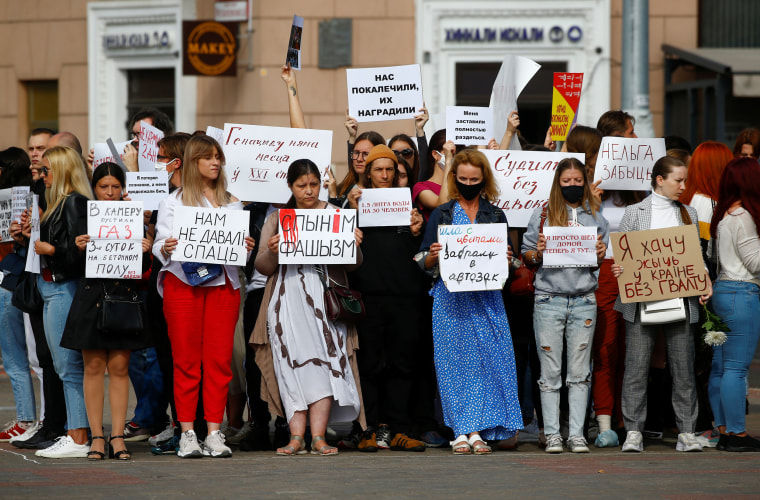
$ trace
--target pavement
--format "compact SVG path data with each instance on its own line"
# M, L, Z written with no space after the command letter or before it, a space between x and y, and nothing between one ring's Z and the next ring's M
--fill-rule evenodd
M535 443L521 443L516 451L498 451L488 456L452 456L450 449L429 449L422 453L386 451L370 454L347 450L334 457L314 456L278 457L272 452L241 452L234 448L232 458L184 460L173 456L152 456L147 441L128 444L134 459L126 463L113 460L90 462L83 459L45 459L6 443L0 443L0 499L35 498L195 498L216 499L239 498L432 498L658 498L671 499L760 498L760 453L728 453L706 448L702 453L680 453L675 451L675 440L645 441L645 452L624 454L618 449L597 449L591 445L589 454L546 455ZM750 410L746 425L751 435L760 436L760 359L755 359L751 369ZM7 375L0 373L0 423L14 418L13 396ZM128 415L132 415L135 401L132 393Z

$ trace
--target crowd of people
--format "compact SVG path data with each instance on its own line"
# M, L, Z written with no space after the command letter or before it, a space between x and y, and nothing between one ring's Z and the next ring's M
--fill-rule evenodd
M0 347L15 399L16 419L0 431L0 440L47 458L132 459L127 442L148 440L155 455L174 454L181 458L230 457L233 451L272 451L281 456L335 456L341 449L413 451L450 446L453 454L490 454L496 449L514 449L530 429L547 453L589 453L591 440L597 448L622 446L622 452L642 452L646 440L673 433L678 451L693 452L708 446L731 452L760 451L760 441L747 434L745 423L747 373L760 336L760 130L741 132L733 149L710 140L693 149L682 137L665 137L667 153L653 166L650 191L603 190L592 179L603 136L635 138L634 119L622 110L606 111L595 127L576 125L563 144L528 144L520 134L518 112L511 112L505 136L487 148L506 149L516 134L524 150L581 153L559 160L546 204L534 210L526 228L507 228L509 265L535 271L531 294L506 282L503 290L451 292L440 275L438 229L446 225L506 224L509 214L492 204L500 193L489 160L478 148L449 142L443 129L426 138L427 110L423 107L414 120L414 138L401 132L388 140L346 116L348 172L340 181L307 159L293 160L286 175L291 198L283 205L238 199L228 192L223 148L207 134L175 132L170 119L157 109L143 109L130 120L134 140L139 141L141 120L163 130L155 168L169 173L170 193L153 212L145 212L142 245L142 275L139 280L86 278L87 200L129 201L123 167L109 161L94 167L73 133L33 129L27 151L13 146L0 152L0 189L25 186L39 196L39 233L33 230L37 216L28 209L9 228L14 242L0 244ZM624 269L613 260L609 233L694 225L712 284L701 296L673 299L683 316L665 323L651 322L645 303L622 303L617 282ZM408 187L414 205L408 225L355 229L356 261L345 265L281 264L278 210L357 208L365 190ZM246 266L180 262L172 258L179 245L172 231L177 206L250 211ZM593 267L544 266L545 227L593 227L597 235ZM331 286L361 292L363 314L349 320L329 314L324 291ZM288 97L291 128L305 128L295 74L287 65L281 70ZM707 347L702 340L705 304L727 324L725 344ZM118 324L103 318L112 297L124 297L133 313ZM21 264L32 250L41 257L41 273L25 275ZM128 144L122 158L126 170L137 170L136 144ZM106 372L111 416L109 439L103 425ZM16 302L20 286L37 293L38 303ZM349 434L338 437L330 422L352 423ZM131 382L137 402L132 419L126 419ZM41 380L38 416L32 373ZM327 188L329 200L320 200L321 189Z

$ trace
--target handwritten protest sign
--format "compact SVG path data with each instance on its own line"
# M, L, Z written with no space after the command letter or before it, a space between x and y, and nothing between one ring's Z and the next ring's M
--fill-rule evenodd
M346 69L347 79L349 114L359 122L365 122L412 119L423 106L423 101L420 65L413 65L373 68Z
M32 195L30 226L31 226L30 241L34 242L40 239L40 218L38 200L38 195ZM40 273L40 257L36 252L34 245L29 245L26 262L25 271L38 274Z
M446 106L446 137L451 140L456 144L479 145L488 145L489 141L493 138L493 109L485 107Z
M564 153L521 151L491 150L480 150L485 154L489 161L500 191L499 198L493 204L505 211L510 227L527 227L531 215L536 208L546 206L557 165L560 160L570 157L576 158L583 163L586 157L581 153Z
M618 279L620 296L623 303L639 302L700 295L705 294L709 286L709 277L705 269L697 230L691 225L621 233L611 233L611 241L615 263L623 267L623 272Z
M625 138L609 137L603 137L598 154L594 177L594 182L601 180L600 189L631 190L646 191L651 189L651 171L656 161L666 155L665 143L663 138Z
M323 179L327 178L327 172L331 160L332 140L332 131L261 126L225 123L223 148L226 160L225 170L228 181L228 190L240 200L276 203L286 203L292 194L287 185L287 171L290 163L297 159L310 159L319 167ZM327 201L327 189L322 187L319 198Z
M223 142L224 130L211 126L207 126L206 135L213 138L221 145Z
M95 143L94 148L93 170L101 164L105 162L111 162L116 163L113 155L107 143ZM114 144L116 148L120 153L121 158L123 158L124 147L132 141L125 141Z
M294 14L290 35L286 59L286 64L288 64L295 70L301 70L301 48L303 29L304 19Z
M553 80L553 91L552 104L551 127L552 140L559 141L565 141L568 134L576 122L578 108L580 100L583 80L583 73L554 73Z
M10 228L12 221L12 191L11 187L6 189L0 190L0 241L5 242L12 241L10 234Z
M142 265L142 243L141 239L122 240L92 239L87 244L85 274L86 278L137 279L141 279Z
M443 247L439 255L440 274L449 292L493 290L501 290L508 277L509 270L507 224L491 224L457 225L439 225L438 230L438 241Z
M183 262L215 263L219 264L245 266L247 254L245 246L245 238L248 234L250 212L246 210L233 210L178 206L175 210L172 236L178 239L178 246L172 254L172 260Z
M360 227L397 226L409 226L412 208L411 194L409 188L381 188L377 189L363 189L358 205Z
M355 264L357 255L354 231L356 227L357 215L356 210L304 209L279 209L279 229L280 239L278 256L280 264Z
M144 121L140 121L140 135L138 157L139 170L143 172L154 172L156 160L158 152L158 141L164 137L164 133L160 130Z
M157 171L153 172L126 172L126 192L133 201L142 201L144 210L156 210L159 204L169 193L169 188L168 173L165 171Z
M598 265L596 253L597 231L596 226L572 227L566 227L544 226L543 233L546 238L546 248L543 254L543 267L594 267Z
M87 205L88 214L87 221L87 231L92 239L110 239L129 240L134 239L141 240L144 234L143 223L143 203L139 201L98 201L88 200Z
M20 222L22 213L26 209L31 207L27 204L31 201L30 194L30 188L27 186L17 186L12 188L12 221L16 222Z

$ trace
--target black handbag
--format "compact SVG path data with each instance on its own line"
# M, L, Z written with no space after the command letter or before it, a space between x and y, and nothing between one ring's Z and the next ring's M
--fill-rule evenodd
M2 276L0 276L0 287L10 291L14 291L25 270L26 259L15 253L10 253L0 261L0 272L2 272Z
M136 290L126 289L115 287L110 292L102 282L103 296L97 322L97 329L108 334L140 333L144 327L143 316L143 303Z
M43 311L44 303L37 286L37 274L25 272L18 281L13 293L11 301L13 306L26 313L33 314L41 313Z
M361 293L348 287L342 285L332 280L326 272L319 266L315 266L314 269L318 274L325 290L324 294L325 312L328 319L332 321L351 322L356 322L364 318L366 314L365 307L361 298Z
M194 262L182 262L181 266L191 286L198 286L212 280L222 274L223 270L221 264L210 264Z

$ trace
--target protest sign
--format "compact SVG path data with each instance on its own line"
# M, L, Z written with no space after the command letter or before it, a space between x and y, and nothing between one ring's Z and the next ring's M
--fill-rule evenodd
M177 206L175 210L172 236L178 239L178 246L172 254L172 260L183 262L214 263L219 264L245 266L247 254L245 243L245 238L248 234L250 212L246 210L235 210Z
M439 254L439 262L441 278L450 292L493 290L501 290L508 277L509 270L507 225L502 223L493 224L443 225L438 226L438 241L443 247Z
M489 141L493 138L493 109L485 107L446 106L446 137L451 140L456 144L477 145L488 145Z
M576 122L578 108L580 99L583 80L583 73L554 73L553 80L552 114L551 117L551 139L557 141L565 141L568 134Z
M5 242L12 241L10 234L10 228L12 221L12 191L11 187L6 189L0 190L0 241Z
M546 241L546 248L543 253L543 267L594 267L598 265L596 253L597 228L593 226L558 227L545 225L543 231Z
M286 59L286 64L289 64L292 69L297 70L301 70L301 48L303 27L304 19L294 14L290 35Z
M332 131L293 128L273 127L225 123L223 148L226 160L225 171L228 181L228 190L238 198L244 201L255 201L273 203L286 203L292 194L287 184L287 171L291 162L297 159L310 159L319 167L323 181L326 177L331 159L332 139ZM327 188L321 187L319 199L327 200Z
M144 235L143 220L143 203L139 201L100 201L88 200L87 205L88 214L87 221L87 231L92 239L142 240Z
M158 141L164 137L164 133L160 130L144 121L140 121L140 135L138 157L139 170L142 172L154 172L157 159L158 149Z
M651 171L656 161L666 155L665 143L663 138L625 138L608 136L603 138L598 153L594 176L594 182L601 180L600 189L608 189L646 191L651 190Z
M398 226L409 226L411 219L412 203L410 190L406 188L380 188L376 189L363 189L362 194L358 201L359 222L361 227Z
M354 231L356 227L357 214L356 210L306 209L279 209L279 230L280 238L278 255L280 264L355 264L357 255Z
M223 142L224 131L216 127L211 126L207 126L206 135L213 138L221 145Z
M618 280L620 296L623 303L640 302L701 295L706 293L710 285L709 277L704 265L698 232L692 224L659 229L618 233L611 233L611 241L615 263L623 267L623 271Z
M138 239L92 239L87 243L86 256L85 277L90 278L133 279L140 279L142 274L142 238Z
M101 164L105 162L110 162L117 163L107 143L96 143L94 146L93 170ZM123 158L125 146L132 141L123 141L125 142L116 143L115 146L116 150L120 153L120 157Z
M31 207L27 205L31 200L29 193L31 189L27 186L17 186L12 188L12 221L16 222L20 222L22 213L26 209Z
M368 122L394 120L413 119L423 106L423 100L420 65L413 65L373 68L346 69L347 79L349 116L356 118L357 122Z
M517 99L528 83L542 66L528 58L512 55L505 56L493 86L489 107L494 110L494 135L497 141L501 141L506 131L510 112L518 110ZM507 149L512 150L522 150L516 133Z
M155 171L153 172L126 172L126 192L133 201L142 201L144 210L156 210L159 204L169 193L168 171Z
M493 204L505 211L510 227L526 227L535 208L546 206L557 165L560 160L570 157L578 159L582 164L585 160L585 156L581 153L562 153L527 151L485 150L480 151L485 154L489 161L500 192L499 197Z
M40 239L40 218L38 200L38 195L32 195L30 226L31 226L30 242L34 242ZM25 271L38 274L40 273L40 256L37 254L33 244L30 244L28 249L26 261Z

